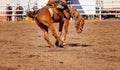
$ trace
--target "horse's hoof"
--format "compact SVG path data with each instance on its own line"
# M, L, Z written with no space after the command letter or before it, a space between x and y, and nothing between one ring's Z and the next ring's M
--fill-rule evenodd
M67 44L65 43L64 41L63 46Z
M63 48L63 47L65 43L61 42L63 43L59 43L59 41L57 41L56 40L55 45L61 48Z
M57 46L53 45L50 45L49 48L55 48Z
M59 46L59 42L57 40L55 43L56 46Z
M55 46L50 46L50 48L55 48Z
M60 45L57 47L64 48L63 45Z

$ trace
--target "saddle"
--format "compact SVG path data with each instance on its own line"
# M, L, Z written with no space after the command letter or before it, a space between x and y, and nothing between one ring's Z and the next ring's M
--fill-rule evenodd
M50 13L51 17L54 17L54 15L59 15L57 16L63 17L65 15L61 12L63 11L61 11L56 8L48 8L48 9Z
M54 6L56 5L52 6L48 5L48 9L51 15L52 18L54 14L55 15L58 15L63 18L64 17L65 18L69 18L67 17L69 13L70 14L69 10L67 5L66 4L63 8L63 6L58 4L59 5Z

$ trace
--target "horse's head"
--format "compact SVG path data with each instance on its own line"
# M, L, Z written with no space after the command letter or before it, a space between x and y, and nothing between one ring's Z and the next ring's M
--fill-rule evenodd
M81 33L83 30L84 23L84 19L80 17L78 18L80 19L75 20L75 25L77 33Z
M70 12L71 16L75 21L75 25L77 33L81 33L83 29L84 23L84 19L77 10L71 7L69 7Z
M7 10L12 10L12 6L7 6Z
M12 6L7 6L6 10L7 8L6 14L12 14L13 10L12 12Z

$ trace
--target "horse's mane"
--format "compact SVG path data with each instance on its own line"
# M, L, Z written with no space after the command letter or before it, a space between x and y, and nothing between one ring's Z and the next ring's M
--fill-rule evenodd
M80 15L80 14L75 8L69 7L70 12L72 17L75 19L77 19Z

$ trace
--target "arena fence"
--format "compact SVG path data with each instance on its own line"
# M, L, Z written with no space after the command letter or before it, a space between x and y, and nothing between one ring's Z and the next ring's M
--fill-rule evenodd
M105 17L107 16L111 16L120 17L120 5L115 4L117 5L113 5L118 7L114 8L102 8L105 6L114 6L112 5L108 5L110 4L106 5L98 5L100 6L96 5L95 8L95 10L87 9L82 10L84 9L77 9L80 13L81 15L85 15L89 16L90 15L94 16L98 16L100 20ZM95 11L95 13L86 13L88 14L80 12L81 11ZM74 7L77 6L75 7L81 6L80 4L70 4L70 6ZM95 6L93 5L82 5L83 6Z
M91 14L87 13L89 14L82 13L80 12L81 15L88 16L90 15L94 17L92 18L95 18L97 16L100 20L108 15L109 16L110 15L114 15L116 17L120 17L120 6L119 5L115 5L119 7L117 8L103 8L102 9L103 5L96 5L95 8L95 10L89 10L85 9L84 11L95 11L95 13L93 14L89 13ZM7 15L6 12L7 11L11 11L15 12L16 10L15 11L15 7L14 5L13 10L8 10L4 9L7 7L5 6L0 6L0 17L13 16L14 17L16 15L18 15L18 14L15 14L14 13L11 15L12 14ZM76 7L74 6L80 6L80 4L70 4L68 5L74 7L72 6ZM26 10L21 10L25 13L23 14L19 14L19 15L21 15L26 16ZM83 9L76 9L79 11L83 11ZM94 6L92 5L83 5L86 6ZM24 6L24 9L28 8L26 7L28 6ZM20 9L19 11L21 11ZM104 4L104 6L105 6L105 5ZM107 4L107 6L108 6L108 5ZM112 5L111 4L111 6L112 6ZM96 9L97 8L99 9Z
M12 10L6 10L7 6L0 6L0 19L6 19L8 15L9 16L12 16L13 21L14 20L14 16L19 15L25 16L26 14L26 12L25 14L26 10L16 10L14 9L18 6L12 6ZM23 11L23 14L15 14L15 11ZM14 12L11 14L7 14L5 13L10 11ZM24 9L27 9L25 8L27 7L23 6Z

